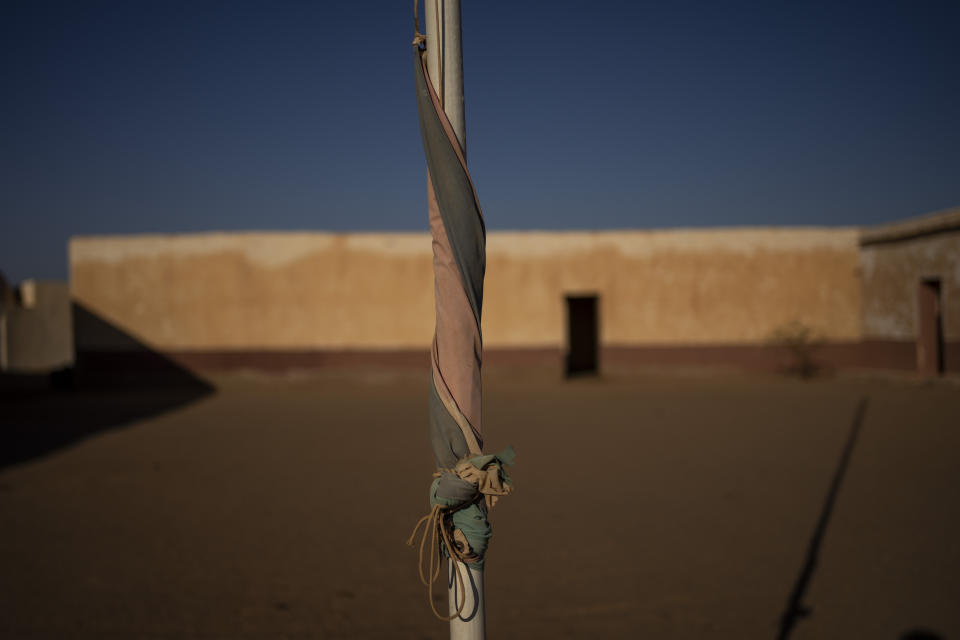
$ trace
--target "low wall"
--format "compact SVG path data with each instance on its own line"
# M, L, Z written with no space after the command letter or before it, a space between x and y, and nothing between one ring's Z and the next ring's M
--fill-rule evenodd
M430 241L428 234L218 233L208 234L92 237L73 238L70 244L71 290L75 302L135 341L164 352L418 350L429 345L433 327L433 295ZM487 348L562 348L565 342L565 295L594 293L600 298L600 331L602 343L617 346L763 343L786 322L802 322L827 341L859 339L860 290L855 229L764 229L577 232L490 232L483 328ZM104 336L78 336L78 346L87 349L125 349Z
M12 374L29 374L50 372L73 365L74 349L70 297L67 283L52 281L27 281L21 285L21 295L27 300L3 306L0 336L5 342L3 346L3 370Z

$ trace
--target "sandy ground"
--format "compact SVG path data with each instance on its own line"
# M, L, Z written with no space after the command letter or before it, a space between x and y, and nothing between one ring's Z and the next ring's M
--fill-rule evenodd
M493 511L495 534L486 571L489 638L776 638L784 612L794 622L789 638L871 638L960 638L960 385L891 379L839 379L808 382L774 377L626 374L565 382L546 371L488 370L485 393L487 450L513 443L518 451L517 492ZM10 638L445 638L447 626L433 619L415 572L415 553L403 544L415 520L426 511L425 492L433 466L426 433L426 373L352 373L275 377L232 375L214 379L218 392L193 403L98 431L71 445L0 469L0 637ZM17 417L60 402L66 412L81 415L140 399L153 408L159 392L6 397L4 429ZM846 467L841 460L862 397L868 407ZM808 610L807 617L789 616L791 593ZM839 480L832 511L825 508L833 479Z

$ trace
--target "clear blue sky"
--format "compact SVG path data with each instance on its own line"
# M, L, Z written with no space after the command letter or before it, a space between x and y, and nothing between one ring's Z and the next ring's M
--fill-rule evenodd
M960 204L960 2L950 1L782 3L692 2L462 2L469 160L489 229L625 228L751 225L867 225ZM6 0L0 8L0 269L14 282L26 277L66 277L66 239L77 234L263 229L348 230L426 230L425 171L415 109L411 54L412 2L79 1Z

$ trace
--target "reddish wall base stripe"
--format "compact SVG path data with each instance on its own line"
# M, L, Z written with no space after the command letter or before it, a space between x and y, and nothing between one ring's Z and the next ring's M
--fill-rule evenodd
M311 350L303 351L246 350L242 351L175 351L160 353L142 350L126 352L79 352L77 360L79 370L154 371L175 365L189 371L208 372L250 369L271 372L280 372L299 369L350 368L427 369L430 363L427 350L359 351ZM786 348L766 345L671 345L625 346L610 345L600 348L600 367L699 367L736 369L752 371L788 371L796 367L797 359ZM822 344L812 350L812 360L817 370L873 369L909 372L916 370L916 345L908 341L867 340L860 342ZM563 368L564 354L562 350L550 348L486 349L484 362L490 366L539 366ZM960 340L945 344L944 364L947 373L960 373Z
M764 345L702 345L672 346L606 346L600 354L604 363L620 365L706 367L727 367L753 371L779 371L790 370L798 365L798 358L783 347ZM822 344L811 349L810 354L813 365L818 369L836 370L849 369L878 369L902 371L912 371L916 369L916 348L914 342L886 341L872 341Z
M377 367L397 369L410 368L428 370L430 361L428 350L356 351L317 350L295 351L245 350L241 351L190 351L168 352L168 356L187 368L204 371L216 371L248 369L276 372L301 369L356 367L360 368Z

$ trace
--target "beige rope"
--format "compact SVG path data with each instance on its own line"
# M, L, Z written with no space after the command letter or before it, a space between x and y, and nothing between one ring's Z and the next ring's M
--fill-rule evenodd
M442 621L450 621L461 615L466 603L465 585L460 564L472 561L470 556L462 551L459 544L451 539L449 515L473 503L469 502L457 507L447 508L440 505L434 505L429 513L421 518L416 524L407 542L407 546L413 546L418 532L423 525L423 531L419 547L418 572L421 582L428 587L428 597L433 614ZM433 585L439 577L442 564L442 552L438 543L438 535L451 554L450 561L453 565L457 577L461 599L454 614L450 616L443 616L436 608L433 597ZM431 547L428 572L424 575L424 553L429 535Z
M414 0L414 22L415 36L412 44L417 47L418 47L426 42L426 38L419 30L419 21L418 0Z

